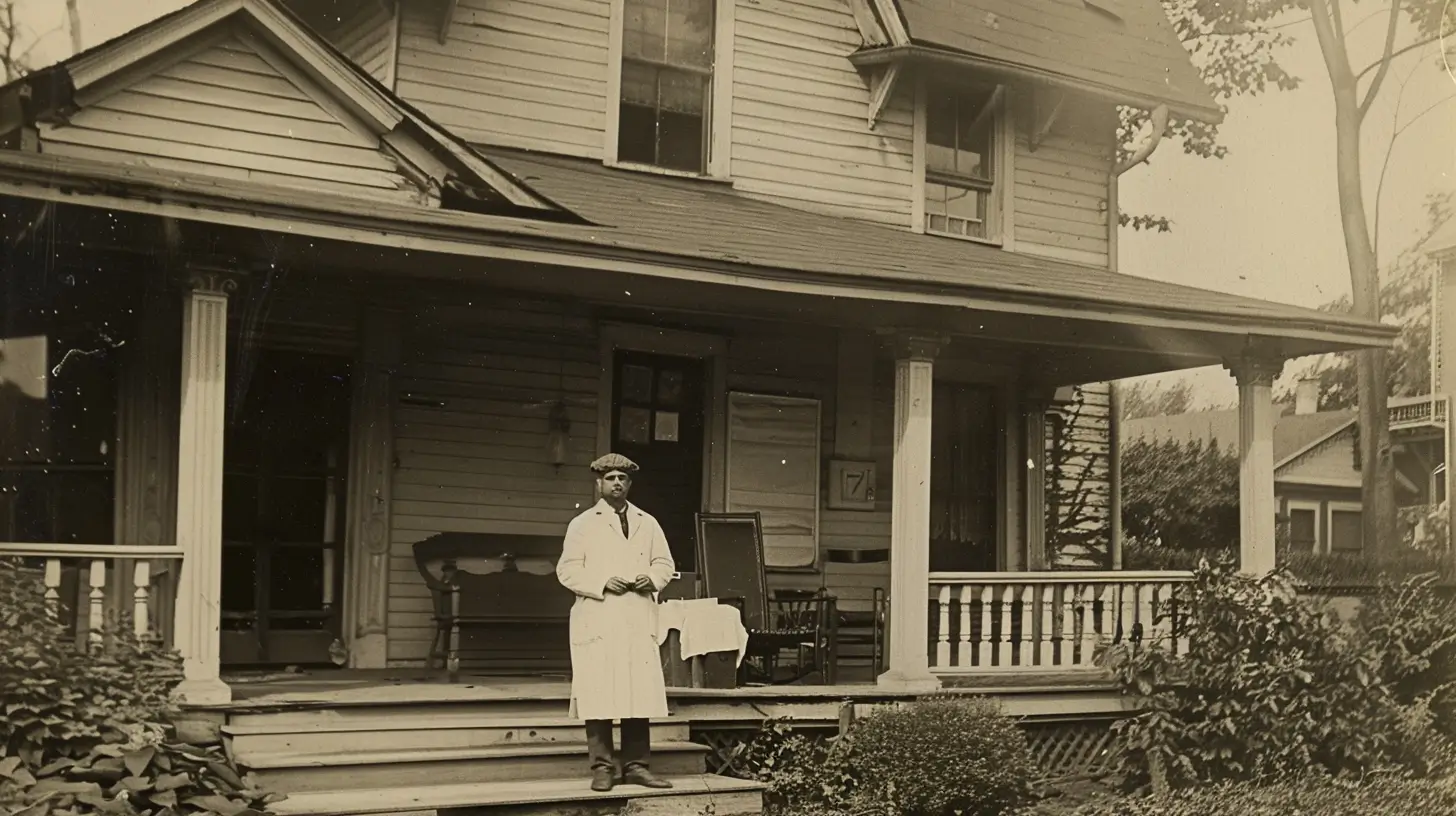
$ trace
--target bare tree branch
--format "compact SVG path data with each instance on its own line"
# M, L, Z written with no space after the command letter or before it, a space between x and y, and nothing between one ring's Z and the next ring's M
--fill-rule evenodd
M1382 85L1392 63L1399 20L1399 13L1401 0L1394 0L1389 13L1389 18L1382 59L1378 63L1379 67L1358 108L1358 115L1362 120L1366 116ZM1334 3L1338 7L1338 0Z
M1446 32L1417 42L1406 45L1393 51L1388 60L1383 58L1366 66L1356 74L1357 81L1362 79L1371 71L1379 69L1383 65L1388 65L1389 61L1400 57L1408 53L1439 42Z

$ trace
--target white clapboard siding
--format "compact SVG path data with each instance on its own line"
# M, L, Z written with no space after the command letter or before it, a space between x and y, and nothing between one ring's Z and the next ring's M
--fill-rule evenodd
M1014 245L1018 252L1102 267L1110 266L1109 219L1116 210L1109 201L1115 130L1108 111L1085 103L1070 104L1051 131L1032 151L1028 137L1029 128L1019 128L1014 160Z
M352 16L326 15L323 33L341 52L387 87L393 87L397 41L397 16L392 4L370 2L362 4L352 12Z
M415 321L406 335L406 358L400 372L395 424L398 467L395 473L389 623L389 659L396 665L424 660L432 634L429 594L414 566L412 544L440 531L479 532L563 536L566 524L590 502L590 484L582 475L595 454L599 352L592 322L566 314L562 307L528 301L471 303L462 298L453 306L434 305L414 310ZM559 468L551 462L548 445L549 419L555 400L564 400L570 425L567 462Z
M406 4L402 10L397 92L443 125L471 142L596 158L601 157L606 119L607 56L610 3L606 0L458 0L446 43L439 43L437 12L431 4Z
M809 567L817 563L820 495L820 403L816 400L739 392L728 394L727 469L727 511L732 512L758 512L761 516L765 567Z
M369 134L315 83L283 65L276 54L262 55L240 40L230 39L143 79L76 112L67 122L41 126L43 150L50 155L123 163L216 177L262 181L290 187L401 200L413 200L419 193L401 173L394 160L381 151L378 138Z
M869 87L847 58L862 45L849 5L835 0L760 0L736 5L734 33L734 89L731 172L738 190L757 196L836 215L909 227L912 195L913 97L906 82L873 131L867 127Z
M1060 467L1048 470L1047 499L1057 503L1055 516L1061 528L1069 533L1064 539L1078 541L1058 549L1056 567L1107 568L1111 504L1108 449L1109 431L1109 388L1104 382L1078 387L1074 401L1060 411L1066 422L1061 438L1062 451L1053 450L1054 438L1048 422L1047 451L1049 469L1060 461ZM1056 542L1058 532L1048 529L1049 540Z

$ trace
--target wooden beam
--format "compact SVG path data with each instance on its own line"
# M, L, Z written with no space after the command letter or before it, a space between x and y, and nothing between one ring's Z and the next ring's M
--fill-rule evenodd
M871 83L868 115L867 119L869 128L874 129L893 96L894 89L901 71L901 63L893 62L878 68L871 75Z
M446 44L450 28L458 6L458 0L444 0L441 16L438 25L437 39L439 44Z
M871 5L870 0L847 0L865 46L881 46L890 44L889 37Z
M1029 135L1029 147L1031 152L1035 152L1053 128L1065 105L1067 94L1063 91L1052 91L1040 87L1034 92L1033 99L1034 114L1031 131ZM1055 98L1048 107L1046 103L1046 95L1055 93Z

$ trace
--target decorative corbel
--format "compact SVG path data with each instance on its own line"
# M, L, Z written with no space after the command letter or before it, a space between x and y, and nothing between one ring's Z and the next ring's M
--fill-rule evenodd
M438 43L443 45L447 42L448 36L458 5L458 0L444 0L442 13L438 25L438 30L437 35Z
M885 65L877 67L871 75L869 106L867 121L870 129L874 129L893 95L894 89L901 71L901 64L897 62L891 62Z
M1128 159L1117 166L1113 174L1119 176L1148 160L1160 144L1167 129L1170 116L1168 105L1159 105L1151 114L1152 132L1149 139L1134 152Z
M1054 126L1066 102L1067 94L1063 91L1051 91L1047 89L1039 88L1034 95L1034 114L1031 132L1028 137L1030 151L1034 153L1043 142ZM1046 96L1052 93L1056 94L1050 105L1046 105Z

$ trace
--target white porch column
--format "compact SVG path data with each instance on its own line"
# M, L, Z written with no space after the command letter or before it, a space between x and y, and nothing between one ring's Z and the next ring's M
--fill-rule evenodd
M1273 383L1285 364L1282 360L1249 357L1225 363L1238 382L1239 394L1240 474L1240 568L1246 574L1265 575L1276 568L1276 527L1277 507L1274 490L1273 437L1275 418L1272 396Z
M389 555L394 451L393 410L395 395L393 372L401 362L401 314L397 311L372 305L366 307L361 324L361 343L352 374L352 399L348 483L348 522L345 559L344 626L351 668L386 668L388 656L387 625L389 599Z
M933 359L944 341L938 338L902 336L896 342L895 427L893 455L891 569L888 645L889 669L877 679L880 685L904 688L938 689L939 683L928 667L929 542L930 524L931 425L933 398Z
M188 704L210 704L230 701L230 688L219 679L219 651L222 539L223 453L225 423L227 320L228 295L238 288L239 277L220 270L191 270L183 303L180 425L177 472L177 543L185 550L175 609L175 643L184 660L184 679L179 690Z

